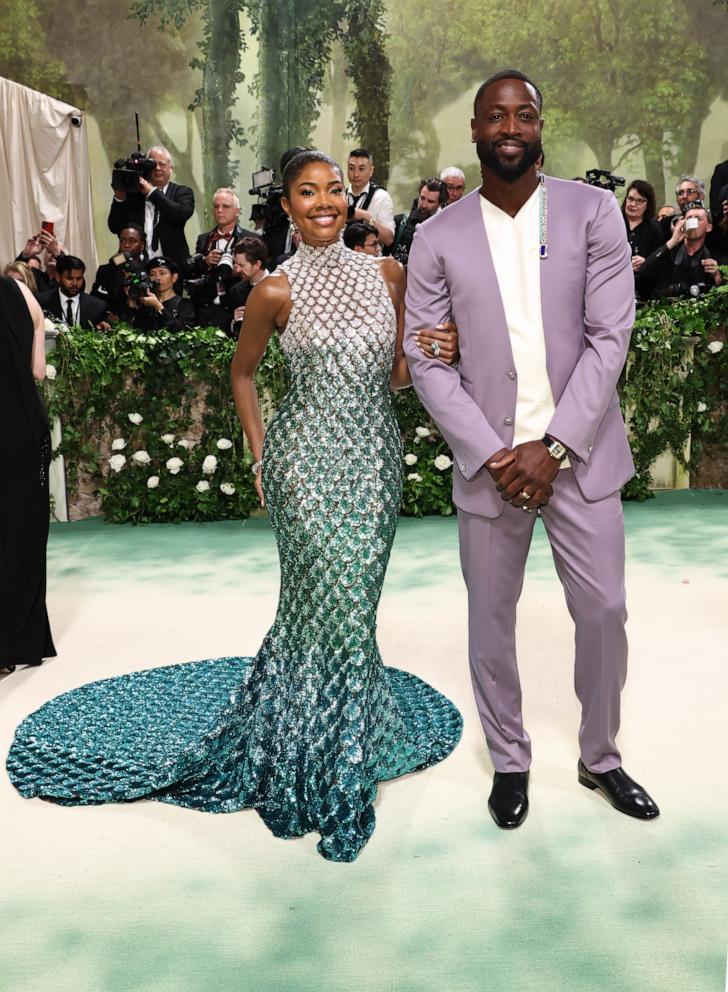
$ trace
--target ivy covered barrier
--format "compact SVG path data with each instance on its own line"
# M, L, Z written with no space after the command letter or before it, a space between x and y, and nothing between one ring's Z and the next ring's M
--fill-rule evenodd
M81 489L98 494L101 512L112 522L148 522L244 518L256 507L249 451L244 445L231 394L229 368L235 344L214 327L144 335L121 325L108 333L80 329L59 333L44 387L50 414L60 418L69 502ZM702 299L649 305L638 312L628 362L620 384L621 401L628 419L637 475L624 489L625 498L649 499L649 466L667 449L689 469L699 463L704 446L728 454L728 350L724 328L728 320L728 287L721 287ZM405 481L403 511L407 515L451 514L452 459L447 446L411 389L395 394L395 406L403 437ZM268 418L287 389L287 373L279 341L272 339L258 373L258 386ZM687 438L693 437L689 465L684 456Z

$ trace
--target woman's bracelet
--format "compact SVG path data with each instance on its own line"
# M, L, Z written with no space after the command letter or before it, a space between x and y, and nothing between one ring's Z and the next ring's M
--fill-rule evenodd
M251 468L253 474L256 478L261 469L263 464L262 460L254 462Z

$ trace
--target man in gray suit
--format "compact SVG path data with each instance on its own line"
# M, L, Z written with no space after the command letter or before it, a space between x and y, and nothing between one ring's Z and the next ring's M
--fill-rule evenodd
M575 686L582 708L578 781L603 794L616 809L644 820L660 813L648 793L624 772L615 741L627 661L623 520L619 489L635 472L615 388L625 360L634 316L634 292L630 252L617 202L612 194L590 186L543 177L534 166L541 152L541 93L518 70L504 70L485 81L476 94L471 129L481 163L483 186L420 226L409 257L405 347L415 388L454 453L454 500L458 509L462 569L468 590L470 666L477 705L495 769L488 809L501 828L518 827L527 814L531 742L522 724L520 687L515 652L515 617L535 516L542 517L576 631ZM417 331L438 326L451 318L458 325L460 369L427 360L417 346Z

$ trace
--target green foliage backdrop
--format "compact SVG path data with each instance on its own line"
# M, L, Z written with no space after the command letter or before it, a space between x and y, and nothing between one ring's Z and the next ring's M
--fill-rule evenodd
M247 517L256 505L250 466L231 396L228 372L234 344L219 331L211 328L143 335L122 326L107 334L79 329L59 335L53 355L52 381L45 386L50 413L60 417L63 427L62 453L66 458L68 486L72 495L81 481L100 492L103 512L113 522L204 520ZM728 455L728 356L724 328L728 320L728 284L700 300L656 304L642 309L636 322L627 366L620 386L622 405L630 424L637 474L624 490L627 498L648 499L650 466L661 452L670 449L683 464L685 443L692 433L691 467L699 462L704 443ZM403 513L413 515L453 513L451 498L452 468L449 450L411 389L395 395L395 407L402 432L405 475ZM258 387L269 417L287 389L287 372L278 339L272 339L258 373Z

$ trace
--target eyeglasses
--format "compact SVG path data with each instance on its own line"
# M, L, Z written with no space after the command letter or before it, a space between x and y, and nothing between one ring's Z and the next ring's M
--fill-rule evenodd
M697 195L700 191L694 188L690 188L685 190L681 189L676 190L676 198L682 198L689 195Z
M626 202L639 205L647 203L647 198L641 198L628 195L626 198Z
M451 191L461 191L465 188L464 184L457 184L445 183L446 188Z

